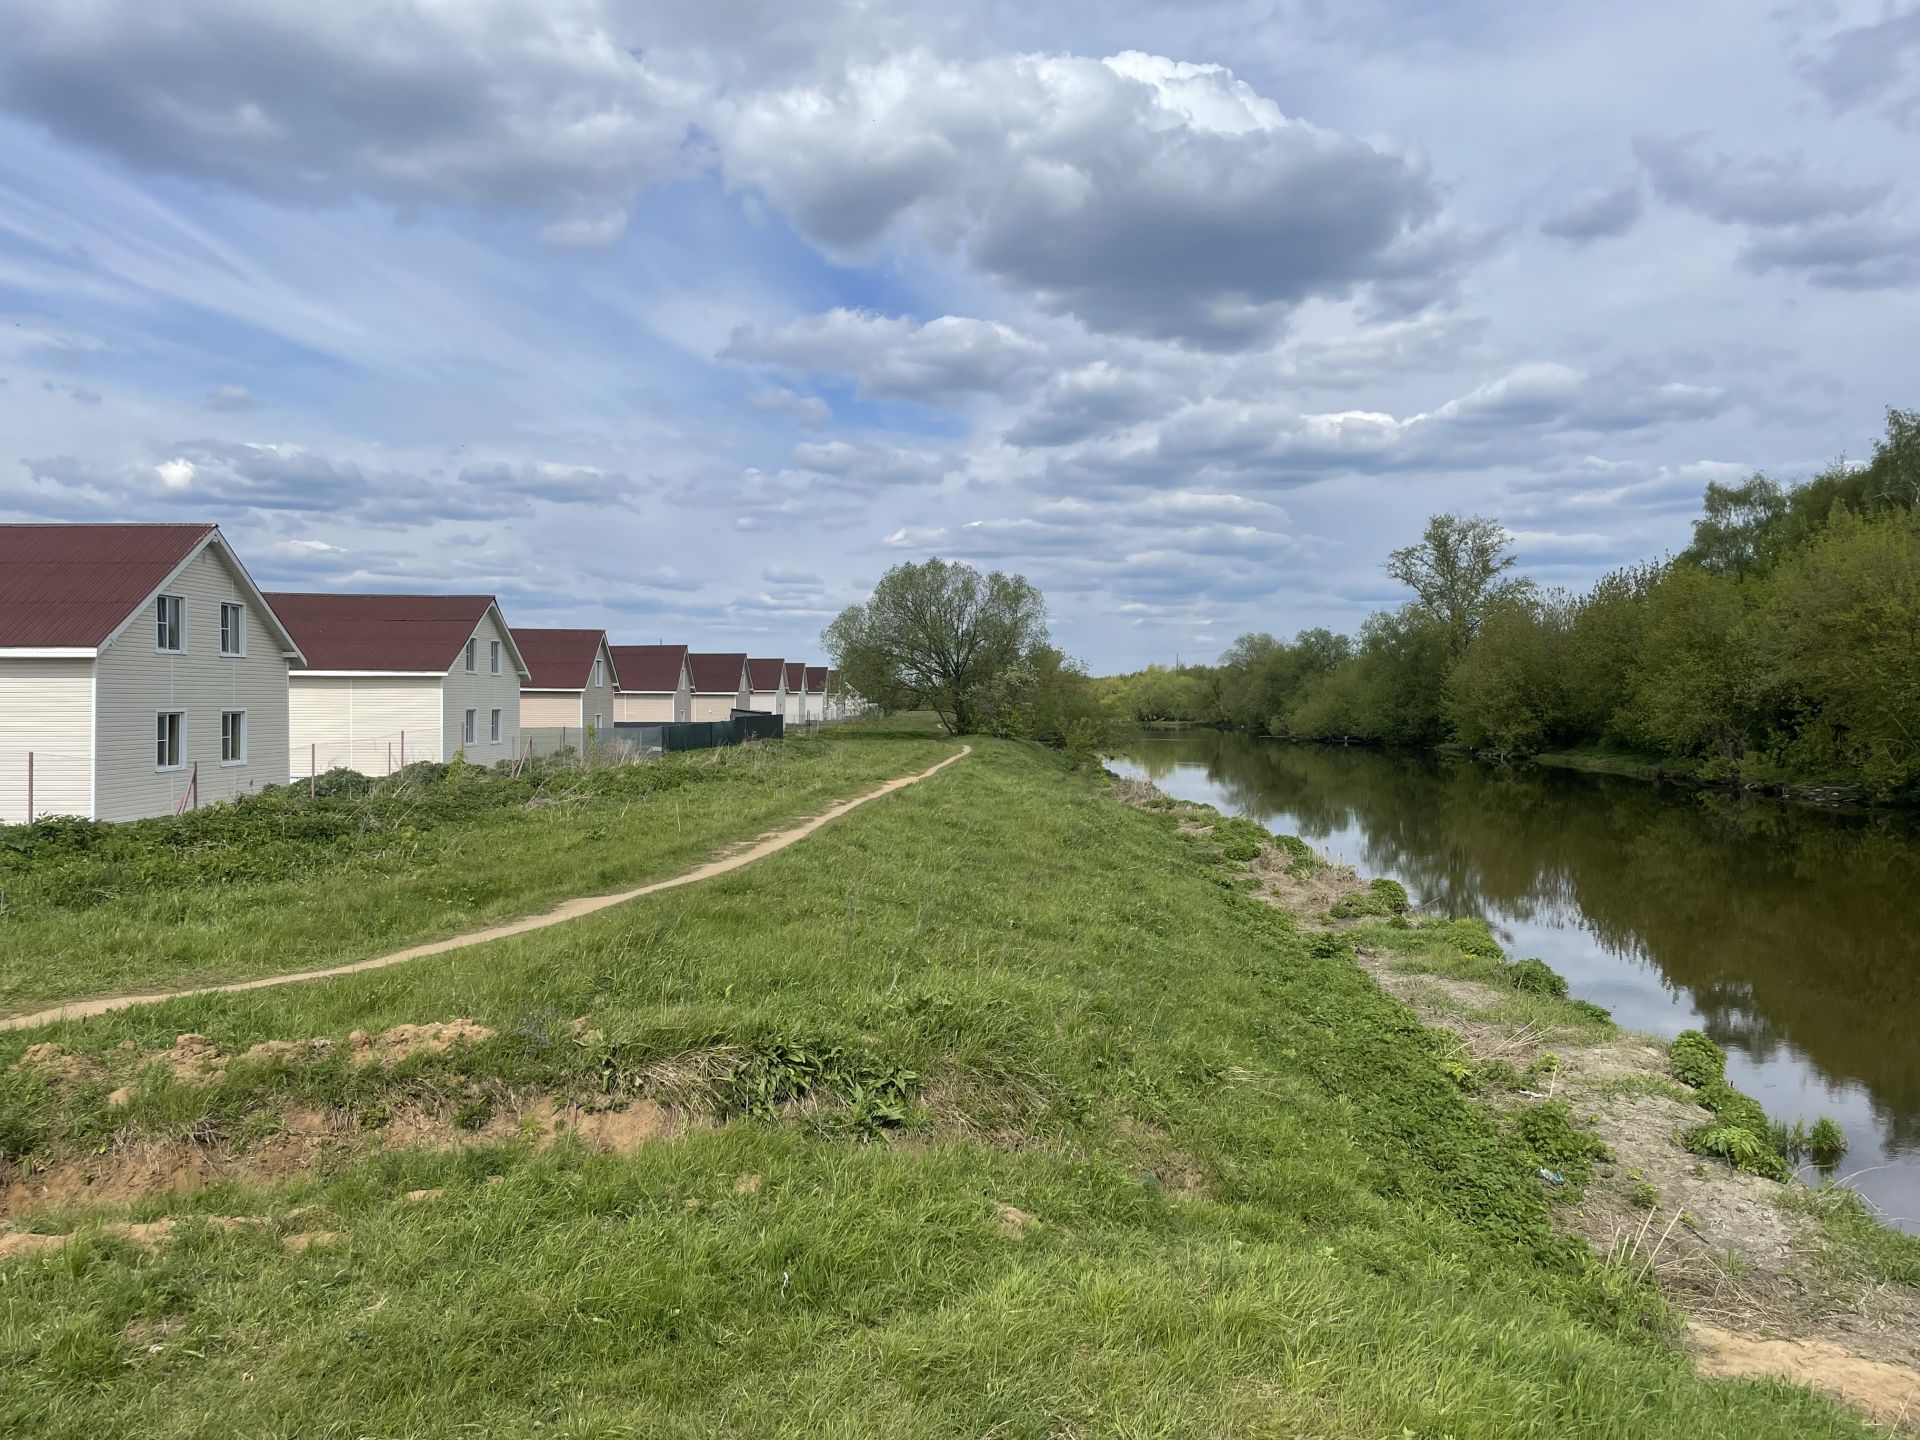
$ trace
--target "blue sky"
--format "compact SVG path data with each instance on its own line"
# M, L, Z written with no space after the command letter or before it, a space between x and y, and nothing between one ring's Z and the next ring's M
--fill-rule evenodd
M1048 593L1057 639L1100 671L1216 652L1244 629L1348 628L1393 595L1379 562L1440 508L1498 515L1532 574L1568 586L1682 543L1702 486L1759 468L1789 479L1868 448L1886 406L1918 404L1920 7L1893 5L1265 3L696 3L199 0L57 6L0 4L0 519L216 519L271 588L489 589L520 624L605 624L617 639L815 657L820 627L894 562L937 554L1026 573Z

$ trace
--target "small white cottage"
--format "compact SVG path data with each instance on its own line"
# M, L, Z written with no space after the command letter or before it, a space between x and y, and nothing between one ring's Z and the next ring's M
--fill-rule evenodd
M539 732L560 744L582 747L587 732L604 737L615 720L616 673L605 632L597 629L521 628L512 632L531 677L521 688L520 721L523 733Z
M367 595L275 593L267 597L306 655L307 668L293 673L290 698L291 774L298 779L340 766L379 776L419 761L448 761L458 752L474 764L492 764L517 754L521 730L520 693L530 674L494 596Z
M691 679L687 664L688 648L683 645L624 645L610 648L617 677L616 718L622 723L684 723L691 718Z
M115 821L149 817L241 795L288 777L288 668L301 662L301 651L216 526L209 524L0 524L0 824L59 814Z
M688 654L688 666L692 684L692 719L696 721L728 720L735 709L748 709L749 687L747 675L747 655L740 653Z
M784 716L786 704L786 663L783 658L748 658L747 664L749 683L748 708L776 716Z

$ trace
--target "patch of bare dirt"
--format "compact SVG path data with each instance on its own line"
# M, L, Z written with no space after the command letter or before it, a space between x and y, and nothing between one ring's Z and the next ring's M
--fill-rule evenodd
M148 1222L109 1222L100 1227L102 1234L126 1241L148 1251L155 1251L173 1240L183 1227L202 1224L227 1232L264 1228L268 1222L258 1217L214 1216L210 1215L164 1219ZM54 1235L21 1232L0 1235L0 1259L57 1252L79 1237L73 1233Z
M287 1235L282 1238L282 1246L290 1254L300 1254L313 1247L334 1244L346 1238L343 1233L330 1231L306 1231Z
M479 1044L493 1037L494 1031L469 1019L460 1018L449 1021L398 1025L374 1037L361 1030L354 1030L346 1039L354 1065L379 1065L383 1068L391 1068L417 1054L442 1055L458 1048Z
M1823 1357L1833 1377L1882 1372L1920 1375L1920 1294L1901 1286L1844 1284L1821 1263L1823 1246L1812 1220L1781 1207L1782 1185L1691 1154L1679 1137L1713 1117L1674 1081L1665 1049L1639 1037L1619 1034L1588 1044L1579 1030L1538 1028L1482 1018L1512 995L1484 983L1396 970L1390 955L1362 950L1356 960L1388 993L1408 1004L1426 1024L1452 1029L1474 1060L1503 1059L1523 1071L1550 1052L1559 1062L1536 1083L1540 1088L1492 1103L1555 1098L1567 1101L1576 1120L1597 1132L1613 1152L1577 1203L1559 1208L1559 1221L1610 1261L1652 1282L1694 1317L1693 1325L1739 1342L1744 1363L1784 1363L1783 1357ZM1840 1395L1837 1383L1804 1382Z
M56 1084L82 1083L98 1079L104 1072L100 1062L90 1056L71 1054L63 1046L53 1043L40 1043L27 1048L13 1068L20 1072L39 1076Z
M1211 1175L1197 1159L1178 1145L1165 1130L1125 1114L1116 1124L1117 1137L1143 1182L1180 1198L1201 1198L1209 1193Z
M1036 1216L1009 1204L996 1205L996 1215L1001 1233L1010 1239L1023 1240L1041 1224Z
M1687 1328L1700 1373L1717 1378L1780 1377L1818 1390L1856 1409L1876 1423L1898 1431L1920 1432L1920 1369L1859 1357L1838 1344L1818 1339L1795 1339L1738 1334L1697 1322Z

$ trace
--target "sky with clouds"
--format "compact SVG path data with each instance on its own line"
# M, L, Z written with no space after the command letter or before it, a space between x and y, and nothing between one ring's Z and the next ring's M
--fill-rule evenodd
M1025 573L1047 592L1057 640L1101 671L1214 654L1245 629L1347 628L1396 597L1379 564L1439 509L1498 515L1531 574L1567 586L1682 544L1704 483L1760 469L1790 479L1869 448L1887 404L1920 404L1920 5L1883 2L1507 4L1489 0L1058 0L1045 6L993 0L332 0L0 0L0 519L214 519L269 588L494 591L518 624L604 624L616 638L815 657L820 628L891 564L932 554Z

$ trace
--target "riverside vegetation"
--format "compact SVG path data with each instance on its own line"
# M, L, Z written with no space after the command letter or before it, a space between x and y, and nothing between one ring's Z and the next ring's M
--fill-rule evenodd
M1434 516L1420 544L1393 553L1386 570L1416 594L1406 606L1372 615L1354 638L1315 628L1286 643L1261 633L1243 636L1212 666L1159 667L1101 682L1107 702L1136 720L1224 724L1287 737L1431 745L1452 743L1506 757L1553 753L1634 773L1665 772L1748 785L1836 787L1841 797L1915 802L1920 789L1920 411L1893 410L1867 464L1837 463L1801 485L1784 485L1759 474L1740 484L1709 483L1692 543L1681 555L1615 571L1578 596L1514 577L1504 529L1492 519Z
M1857 1415L1811 1391L1775 1381L1705 1382L1676 1343L1677 1319L1644 1253L1595 1250L1568 1217L1609 1185L1602 1141L1552 1087L1544 1060L1504 1072L1466 1047L1504 1018L1430 1029L1356 963L1435 987L1495 979L1530 1029L1602 1041L1609 1022L1563 1001L1531 966L1508 967L1481 927L1411 917L1393 888L1338 884L1304 847L1211 814L1123 805L1065 759L1023 743L980 738L973 756L745 870L548 930L370 973L282 989L188 998L0 1039L0 1432L44 1435L803 1435L1856 1436L1870 1433ZM1920 1244L1873 1228L1843 1194L1820 1193L1817 1223L1849 1280L1882 1295L1920 1280ZM952 747L921 735L846 734L837 766L905 771Z

